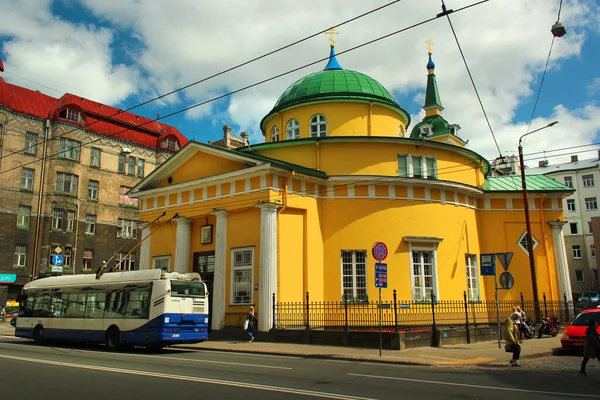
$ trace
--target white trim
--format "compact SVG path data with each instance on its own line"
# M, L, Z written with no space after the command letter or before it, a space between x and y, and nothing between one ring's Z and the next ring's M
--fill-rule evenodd
M513 199L511 198L507 198L506 201L506 209L512 211L513 209Z
M256 263L255 260L255 246L248 246L244 247L230 248L230 265L227 267L230 272L230 299L229 306L238 306L250 305L254 304L254 276ZM251 281L249 290L250 290L250 303L234 303L234 266L233 268L234 260L234 252L248 251L248 249L252 251Z
M208 199L208 187L203 187L202 190L202 200L205 201Z
M171 206L170 205L170 197L171 193L169 193L165 195L165 207Z
M559 203L557 198L551 198L552 209L555 210L557 210L559 207Z
M279 188L279 176L275 174L272 174L273 178L273 181L272 186L276 188Z
M407 196L409 201L413 201L414 199L414 191L412 186L408 186L407 189Z
M328 186L327 187L327 199L333 199L334 197L334 186L330 185Z
M180 192L178 193L177 194L177 205L181 205L182 201L182 193Z
M229 185L230 185L230 195L235 196L236 192L236 183L235 181L231 181ZM266 178L266 175L265 176Z
M355 199L355 189L354 184L348 184L347 187L348 195L348 199Z
M190 191L189 198L189 202L193 203L195 199L194 200L195 195L194 194L195 190L190 190L189 193Z
M410 266L411 292L411 301L421 301L419 300L415 300L414 295L415 291L414 280L414 264L412 252L415 251L430 251L433 253L432 258L432 279L433 281L432 288L434 292L436 302L440 301L439 290L438 268L437 257L437 243L432 243L429 245L423 245L413 244L413 242L409 242L409 253L408 251ZM427 299L423 299L423 301L427 302Z
M442 190L456 190L467 193L470 193L476 196L481 196L485 194L482 189L461 183L428 179L410 178L410 184L417 186L439 188ZM383 177L374 175L356 176L338 175L340 176L332 176L327 179L327 182L343 182L347 184L367 181L372 182L376 180L378 185L395 184L402 186L407 184L407 177Z
M376 196L375 185L371 184L369 185L368 186L368 198L372 200L373 198L374 200Z
M528 199L529 201L529 207L531 211L536 210L535 203L535 198L530 198Z
M251 187L251 180L250 178L246 178L245 181L245 190L246 192L250 191Z
M489 211L487 210L491 210L491 200L489 198L485 198L484 201L484 210Z
M306 196L306 182L305 180L301 180L301 192L303 196Z
M393 184L389 184L388 187L388 195L390 199L396 199L396 186Z
M430 204L431 200L430 188L426 187L425 190L425 201ZM468 206L468 201L467 204Z
M319 196L319 191L320 185L316 183L315 182L313 190L314 192L314 197L318 198Z
M443 189L441 189L440 194L440 200L441 204L446 204L446 191Z
M459 205L458 192L454 191L453 194L454 192L454 204L457 208Z
M260 188L264 190L266 187L266 175L264 174L262 175L260 175Z
M216 198L220 198L222 194L222 184L217 184L216 187Z

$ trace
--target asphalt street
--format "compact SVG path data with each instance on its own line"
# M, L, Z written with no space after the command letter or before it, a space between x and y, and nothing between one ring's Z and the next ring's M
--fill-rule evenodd
M158 353L149 353L141 349L118 353L107 353L102 346L35 346L29 341L0 336L0 374L4 382L0 391L3 399L21 399L30 398L61 399L82 397L86 399L128 398L161 399L169 398L188 399L214 399L227 398L266 399L299 398L360 399L495 399L600 398L600 371L595 367L587 378L579 376L576 370L549 370L544 373L528 368L462 368L424 367L275 356L171 348Z

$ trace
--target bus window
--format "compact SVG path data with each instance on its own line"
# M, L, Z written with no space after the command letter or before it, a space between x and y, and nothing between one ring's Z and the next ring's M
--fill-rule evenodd
M31 317L33 314L34 301L35 299L34 295L30 294L26 294L22 296L21 301L21 316L24 317Z
M200 282L188 281L181 281L171 280L171 294L174 296L205 296L205 289L204 284Z
M63 294L59 293L55 293L52 295L50 308L51 316L57 318L65 317L64 307L63 300Z
M85 317L88 318L104 318L104 311L106 299L106 293L88 293L86 310Z
M66 310L66 318L82 318L84 314L86 294L82 293L76 294L78 293L70 293L69 296L69 304Z
M48 317L50 314L50 303L51 299L50 295L46 294L41 295L37 294L35 297L32 316L35 317Z

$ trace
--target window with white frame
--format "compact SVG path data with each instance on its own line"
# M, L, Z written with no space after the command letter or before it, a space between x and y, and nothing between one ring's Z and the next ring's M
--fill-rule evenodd
M61 137L59 143L59 150L58 157L76 161L79 161L80 155L81 143L75 140L63 137Z
M596 210L598 209L597 200L597 198L595 197L591 197L589 198L585 198L586 209L587 211Z
M434 249L426 249L415 246L411 246L411 267L412 289L412 295L413 301L431 301L432 293L436 293L436 280L437 282L435 259L435 253Z
M134 157L129 156L128 159L128 167L127 174L130 175L135 175L136 169L136 158Z
M93 214L87 214L86 217L86 221L85 234L90 235L95 235L96 231L96 228L97 216Z
M575 270L576 277L576 281L579 282L584 282L584 271L582 270Z
M437 179L437 167L436 158L432 157L426 157L426 174L425 174L427 179Z
M22 230L29 229L30 223L31 212L31 208L32 207L28 206L19 205L18 209L17 220L17 228Z
M118 265L117 270L130 271L137 270L137 253L126 254L128 253L119 252L115 257L115 265Z
M24 153L29 154L35 155L37 152L37 145L38 135L34 133L30 132L26 132L25 139L25 148Z
M580 245L574 245L572 246L572 250L573 258L576 259L580 259L582 258L581 247Z
M160 256L154 256L153 259L153 269L160 269L164 271L170 271L170 266L171 256L169 255L164 255Z
M398 163L398 173L399 177L408 177L409 175L408 162L408 155L404 154L399 154L397 155Z
M101 155L101 149L99 148L92 147L90 150L90 166L99 168L100 167Z
M94 180L89 180L88 183L88 200L92 200L97 201L98 199L99 182Z
M164 143L163 147L165 147L171 150L178 150L179 148L178 142L173 138L168 138Z
M72 109L66 108L59 112L59 118L65 119L71 121L79 123L83 123L83 119L80 112Z
M436 179L438 178L437 161L435 157L424 157L419 155L403 154L397 154L398 166L398 177L412 177L419 178Z
M140 158L137 161L137 171L136 176L139 177L144 177L145 160Z
M367 286L367 280L366 276L367 272L367 254L366 250L342 250L341 253L343 301L361 302L368 301Z
M291 119L287 124L286 129L286 138L289 139L299 139L300 135L300 126L299 121L295 119Z
M583 186L586 187L590 187L594 186L594 178L593 174L589 174L585 175L582 175Z
M430 125L423 125L420 129L421 137L425 138L426 137L430 136L432 133L432 126Z
M572 212L576 211L576 204L574 199L567 199L567 210Z
M119 218L117 226L117 237L127 239L134 237L137 233L137 222L132 220L123 219Z
M570 234L574 235L578 234L578 224L576 223L569 223L570 230Z
M310 133L311 137L323 137L327 136L327 120L325 116L321 114L319 114L312 117L310 121Z
M248 247L246 248L231 249L232 271L231 300L231 304L236 305L245 305L252 304L253 298L253 275L254 247Z
M466 262L467 280L468 296L468 300L472 302L480 300L479 285L478 274L477 259L477 255L471 254L465 254Z
M422 163L423 157L419 156L412 156L412 176L416 178L422 178L423 176L423 168Z
M33 190L33 186L34 174L35 173L34 169L24 168L22 169L21 184L20 188L26 190Z
M272 142L276 142L280 141L280 134L278 126L273 126L272 130L271 131L271 140Z
M595 245L593 244L589 246L591 247L590 248L591 258L595 259L596 258Z
M68 231L73 232L75 228L75 212L71 210L67 210L66 215L67 222L66 229Z
M573 188L573 180L572 176L565 176L564 178L564 182L565 186L572 188Z
M71 247L65 247L63 250L62 254L63 256L63 266L66 267L71 267L72 261L73 248Z
M16 245L13 260L13 266L24 267L25 267L26 263L26 258L27 246L25 245Z
M56 192L58 193L69 194L76 197L78 190L78 176L72 174L61 172L57 172L56 177Z
M93 249L85 249L83 253L83 257L82 268L85 269L93 269Z
M593 226L592 221L588 221L588 229L590 234L593 234Z
M61 230L62 228L63 222L64 210L59 208L55 208L52 212L52 229L55 230Z

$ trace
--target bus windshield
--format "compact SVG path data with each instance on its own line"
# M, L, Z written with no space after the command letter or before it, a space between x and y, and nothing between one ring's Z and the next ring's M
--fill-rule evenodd
M192 281L171 280L171 294L175 296L205 296L205 287L202 282Z

